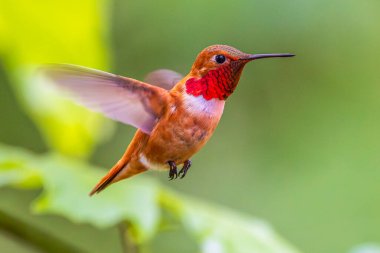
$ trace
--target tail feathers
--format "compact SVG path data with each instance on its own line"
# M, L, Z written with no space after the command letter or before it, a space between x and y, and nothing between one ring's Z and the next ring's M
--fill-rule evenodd
M121 159L119 162L114 165L111 169L97 184L92 190L89 194L91 196L102 191L103 190L111 184L119 180L115 180L116 176L126 167L128 162L123 162Z

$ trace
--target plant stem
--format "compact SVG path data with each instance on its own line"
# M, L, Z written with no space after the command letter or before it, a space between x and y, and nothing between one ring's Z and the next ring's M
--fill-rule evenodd
M2 210L0 210L0 229L4 230L17 238L33 246L37 249L43 252L68 253L66 252L75 253L84 253L81 250L46 232L37 227L31 225L16 218Z
M119 227L120 234L123 251L125 253L139 253L139 246L135 243L134 243L128 230L129 230L130 224L124 223L126 222L121 222L118 227Z

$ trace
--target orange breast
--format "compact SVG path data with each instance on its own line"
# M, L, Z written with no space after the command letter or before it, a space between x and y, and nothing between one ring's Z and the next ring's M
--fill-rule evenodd
M180 93L173 95L173 102L166 115L162 117L151 134L147 143L142 151L142 155L144 156L145 162L150 164L154 167L166 167L167 161L173 161L177 164L181 164L192 157L209 139L213 133L219 121L223 111L224 105L224 101L216 99L209 100L205 100L202 96L196 97L186 94Z

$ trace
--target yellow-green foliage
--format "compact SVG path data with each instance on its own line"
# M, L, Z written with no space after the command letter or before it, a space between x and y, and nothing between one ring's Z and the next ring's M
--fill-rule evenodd
M0 53L5 61L7 70L11 73L12 83L18 99L30 117L38 126L48 144L54 149L64 154L75 156L87 156L95 144L106 136L111 126L109 121L106 125L103 118L62 98L58 91L47 85L35 77L38 64L57 62L64 62L89 66L96 68L106 69L108 65L107 46L103 39L107 31L107 22L102 12L103 2L90 0L78 1L71 0L65 1L37 1L27 0L18 5L15 1L7 0L2 0L0 11Z

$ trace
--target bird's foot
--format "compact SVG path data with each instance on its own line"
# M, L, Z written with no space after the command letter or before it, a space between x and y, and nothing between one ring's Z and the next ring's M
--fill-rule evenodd
M179 172L178 175L181 179L184 178L187 173L187 172L191 166L191 164L192 164L190 160L186 160L184 163L183 167L182 168Z
M178 174L177 171L177 167L174 161L168 161L169 167L170 165L169 173L169 177L170 179L168 180L172 180L176 178L177 178Z

